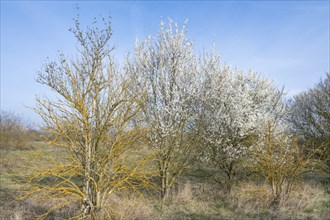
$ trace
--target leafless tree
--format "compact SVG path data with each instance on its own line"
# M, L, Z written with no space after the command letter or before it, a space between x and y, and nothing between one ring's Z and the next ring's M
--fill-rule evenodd
M304 142L309 142L315 145L319 146L319 157L323 159L328 165L328 172L330 169L330 101L330 74L327 72L325 78L320 80L314 87L307 91L302 92L291 99L289 102L290 113L288 119L292 126L293 131L298 134L302 137Z
M59 54L59 60L55 62L48 60L39 73L37 81L51 89L54 93L54 97L40 97L36 99L37 106L35 110L43 119L43 126L52 137L51 144L62 147L67 154L65 162L26 174L23 179L28 181L29 185L27 194L36 193L43 199L56 199L62 202L48 211L44 216L54 209L62 207L71 203L81 203L81 210L76 217L86 219L110 219L114 215L111 203L111 196L117 192L132 192L137 191L139 187L146 187L149 183L148 174L143 165L148 161L145 155L139 151L140 147L144 146L147 127L140 126L142 98L138 92L134 94L128 89L131 82L130 78L123 76L110 54L113 48L108 45L112 35L110 20L103 19L103 24L99 25L96 18L92 26L83 30L80 25L78 16L74 27L70 29L79 43L77 47L78 54L76 59L69 59L63 54ZM55 181L45 181L51 177Z

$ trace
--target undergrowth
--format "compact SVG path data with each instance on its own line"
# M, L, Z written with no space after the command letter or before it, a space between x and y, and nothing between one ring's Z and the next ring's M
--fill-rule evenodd
M147 193L141 196L132 197L128 197L121 195L114 195L111 202L113 209L113 219L143 220L154 219L164 220L167 219L232 219L329 219L330 213L330 195L325 186L316 181L307 180L297 183L288 200L286 200L279 211L272 211L269 207L270 197L271 193L269 188L261 182L256 183L252 181L241 182L234 187L231 195L225 195L218 186L201 175L190 176L186 175L178 181L168 199L164 201L160 200L156 192L151 193ZM45 155L51 157L61 157L62 152L58 150L53 150L45 145L39 144L28 150L17 150L6 153L6 157L1 159L0 215L0 219L7 220L12 220L33 219L47 210L47 209L57 201L50 201L46 204L41 204L33 198L21 200L16 200L20 190L20 185L12 181L11 177L6 174L9 172L15 172L24 167L24 162L30 165L41 166L40 162L34 161L34 155ZM51 212L47 219L67 219L75 214L79 210L80 204L76 204Z

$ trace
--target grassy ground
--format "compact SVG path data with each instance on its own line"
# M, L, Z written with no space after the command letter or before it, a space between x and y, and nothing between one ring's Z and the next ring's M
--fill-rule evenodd
M163 203L157 199L156 193L153 195L149 194L144 197L131 198L113 197L114 207L116 210L118 219L174 219L242 219L330 219L330 197L322 185L315 181L310 180L299 183L293 192L290 198L279 211L275 212L268 209L269 195L267 187L261 184L258 185L252 182L245 182L235 186L231 196L225 196L214 183L206 179L201 175L192 175L195 171L190 170L186 175L179 179L168 200ZM52 201L47 204L41 204L33 198L22 200L15 200L22 186L14 182L6 173L14 173L25 170L27 166L31 167L47 166L47 161L60 161L64 154L61 150L36 142L29 149L6 152L1 151L0 208L0 219L6 220L14 219L18 220L23 219L32 219L46 211ZM47 219L66 219L73 212L79 209L79 205L76 204L69 207L51 213Z

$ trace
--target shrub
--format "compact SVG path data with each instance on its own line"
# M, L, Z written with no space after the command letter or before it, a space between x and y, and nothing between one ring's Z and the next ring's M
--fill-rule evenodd
M26 147L28 140L27 130L26 126L23 121L22 117L21 117L13 112L5 111L1 111L0 120L0 149L3 150L21 149L25 147Z
M274 210L278 210L283 202L288 199L293 188L298 179L305 173L317 171L321 168L321 161L314 158L315 152L312 146L306 145L299 145L297 139L289 136L284 133L277 133L269 126L267 134L261 141L261 145L257 147L253 150L254 166L254 171L263 177L271 190L272 198L269 206Z

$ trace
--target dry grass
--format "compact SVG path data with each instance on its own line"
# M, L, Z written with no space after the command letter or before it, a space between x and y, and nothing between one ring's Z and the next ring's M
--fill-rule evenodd
M309 182L300 182L294 187L288 200L284 201L281 208L278 212L272 212L269 208L269 204L271 200L271 193L269 188L265 185L259 185L249 182L245 182L236 187L233 195L230 200L231 203L237 212L244 213L248 215L257 216L261 213L263 214L267 213L270 215L276 216L280 219L330 219L326 216L330 215L330 210L329 208L330 200L329 196L321 185Z
M131 196L119 195L113 195L109 206L112 209L107 211L111 212L114 219L139 220L150 219L156 219L155 214L152 203L148 200L142 196Z
M286 201L278 212L273 212L268 208L270 200L270 192L268 187L263 184L256 184L252 182L246 182L236 185L233 189L233 193L229 196L224 195L217 185L210 181L201 177L187 176L179 180L167 201L163 202L158 199L158 195L145 194L140 197L130 197L122 195L114 196L110 205L111 206L114 219L140 220L191 219L304 219L329 219L330 213L330 194L326 191L322 185L316 182L309 181L298 183L292 192L289 199ZM1 174L0 201L0 220L14 220L33 219L47 210L55 201L51 201L46 204L40 204L33 197L22 201L15 200L20 186L16 184L7 176ZM42 154L60 157L61 152L57 151L53 151L47 148L38 147L33 150L9 152L5 160L2 160L1 169L2 174L6 171L14 171L21 168L25 161L16 158L24 157L33 162L33 158L37 151ZM79 208L79 204L78 204L52 212L47 219L66 219L74 214ZM41 164L34 162L38 166Z
M282 211L290 214L305 217L307 216L316 219L320 218L325 219L330 219L330 195L325 192L319 184L311 183L300 183L292 193L289 199L285 203Z
M238 211L244 212L247 210L258 210L267 208L271 199L271 194L267 186L265 185L257 185L253 183L249 182L244 182L234 188L231 198L230 197L231 202Z
M193 199L193 194L192 187L190 181L187 181L183 186L178 192L174 198L173 200L178 202L185 203L191 202Z
M233 193L229 196L224 195L221 190L213 187L209 184L195 184L189 181L181 183L182 185L177 187L176 193L173 193L167 202L163 205L159 203L157 208L153 211L158 213L153 215L159 217L156 219L329 219L330 214L329 205L330 203L329 196L320 185L307 182L301 182L293 191L290 198L285 202L280 210L275 212L268 208L271 200L271 194L267 185L262 184L258 185L251 182L246 182L238 185L233 189Z

